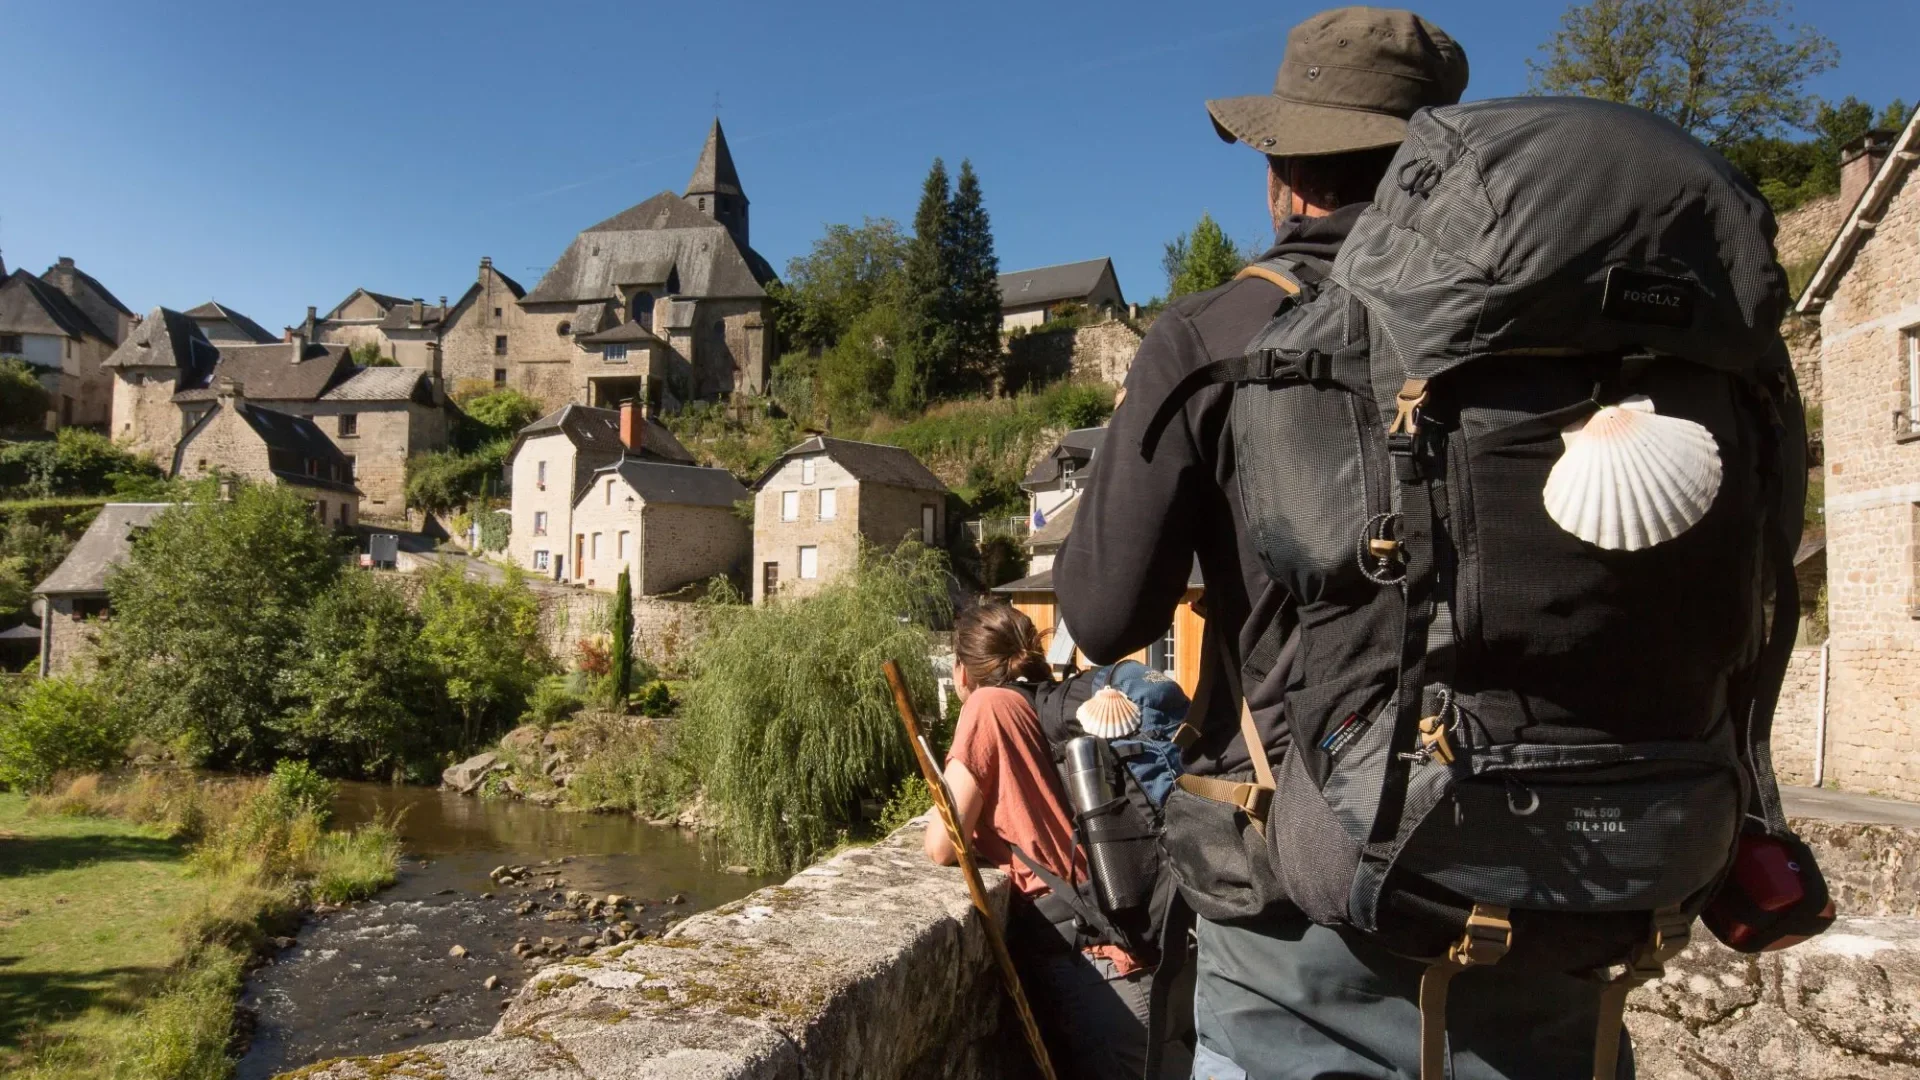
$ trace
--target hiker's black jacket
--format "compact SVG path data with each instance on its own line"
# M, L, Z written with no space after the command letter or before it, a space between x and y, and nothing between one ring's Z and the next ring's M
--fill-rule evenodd
M1137 352L1103 446L1095 457L1074 526L1053 568L1053 581L1064 619L1080 649L1095 663L1112 663L1164 637L1197 559L1204 580L1207 620L1240 664L1278 608L1283 595L1262 569L1249 542L1235 482L1227 387L1213 386L1198 392L1164 433L1150 464L1139 451L1142 432L1165 396L1184 375L1214 360L1236 357L1281 307L1287 293L1269 281L1249 277L1175 302L1159 317ZM1188 754L1187 771L1212 775L1240 773L1251 767L1236 724L1238 705L1222 686L1211 700L1203 737ZM1355 204L1322 219L1289 218L1265 258L1282 253L1307 260L1323 274L1364 206ZM1278 712L1286 673L1276 670L1262 686L1247 688L1262 737L1273 750L1285 745Z

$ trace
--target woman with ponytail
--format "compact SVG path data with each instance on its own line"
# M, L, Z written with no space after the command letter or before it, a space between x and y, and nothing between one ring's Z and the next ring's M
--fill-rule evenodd
M1008 942L1061 1076L1101 1080L1142 1075L1147 1043L1148 975L1125 950L1107 944L1078 950L1071 943L1071 912L1024 861L1031 859L1065 882L1085 881L1087 866L1076 850L1069 812L1051 752L1032 703L1031 686L1052 679L1040 635L1029 618L1004 602L988 601L961 613L954 628L954 688L963 705L944 772L963 826L979 856L1007 872L1015 891ZM944 828L928 827L923 842L927 856L936 863L950 866L958 861Z

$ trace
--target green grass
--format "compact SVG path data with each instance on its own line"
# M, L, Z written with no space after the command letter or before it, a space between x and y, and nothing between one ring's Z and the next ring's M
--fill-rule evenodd
M102 1076L94 1049L133 1046L144 1027L141 1006L171 981L191 951L192 924L208 906L217 881L189 874L185 847L160 828L109 819L28 815L24 796L0 793L0 1077ZM223 1033L231 1008L231 998L219 1013Z

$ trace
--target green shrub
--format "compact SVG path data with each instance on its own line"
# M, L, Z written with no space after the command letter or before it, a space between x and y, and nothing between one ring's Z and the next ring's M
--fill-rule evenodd
M36 369L24 361L16 358L0 359L0 429L9 430L32 431L42 429L51 408L51 396L40 383Z
M439 451L416 455L407 459L405 469L405 492L409 507L433 513L445 513L466 505L480 495L485 487L500 475L511 441L507 439L493 439L468 452Z
M94 684L65 677L35 680L12 700L0 705L0 785L20 790L41 791L60 773L108 771L121 763L131 735L114 715L104 694Z
M674 705L672 690L665 681L655 680L644 684L630 699L631 708L640 715L646 717L663 717L671 715Z
M932 808L931 795L923 777L916 772L903 778L883 807L877 826L881 834L890 834ZM937 824L931 827L940 828L944 827Z
M329 832L322 836L314 852L310 874L314 899L330 903L343 903L367 898L396 880L396 870L401 851L399 834L392 823L374 821L348 832Z
M531 723L543 729L549 728L573 716L586 706L586 698L574 690L569 676L553 675L543 678L536 684L521 718L521 723Z
M164 473L150 458L128 452L103 435L89 429L70 427L60 429L54 438L10 444L0 449L0 488L15 497L36 498L83 495L137 495L166 489Z
M761 608L713 607L711 633L693 650L692 671L680 712L676 754L697 767L714 810L717 839L744 861L766 870L788 870L804 864L858 820L860 800L890 795L913 764L880 665L890 658L900 664L917 701L930 707L934 690L928 627L946 618L946 562L939 552L909 543L893 552L867 550L853 573L805 598L782 599Z
M527 701L552 666L540 636L538 603L518 570L510 567L500 584L469 579L457 569L441 568L426 575L418 606L423 623L419 637L447 705L462 724L457 745L468 749L499 736L526 711Z
M267 780L264 796L284 808L287 815L310 814L323 824L330 819L332 803L337 791L337 785L303 761L289 759L278 762Z
M513 389L501 389L466 401L462 407L467 417L487 431L483 441L511 437L541 416L543 411L541 403Z
M698 784L697 769L677 753L677 742L670 728L593 717L576 722L569 747L581 763L569 779L564 796L569 805L580 809L627 811L651 819L672 816L692 798Z

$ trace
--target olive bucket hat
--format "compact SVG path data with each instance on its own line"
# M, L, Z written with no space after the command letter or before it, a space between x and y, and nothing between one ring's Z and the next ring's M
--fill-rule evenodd
M1291 29L1272 94L1216 99L1206 104L1222 140L1243 142L1269 156L1310 156L1373 149L1397 144L1404 140L1408 118L1420 108L1458 103L1468 81L1468 63L1463 49L1437 26L1408 11L1366 7L1346 7L1319 13Z

